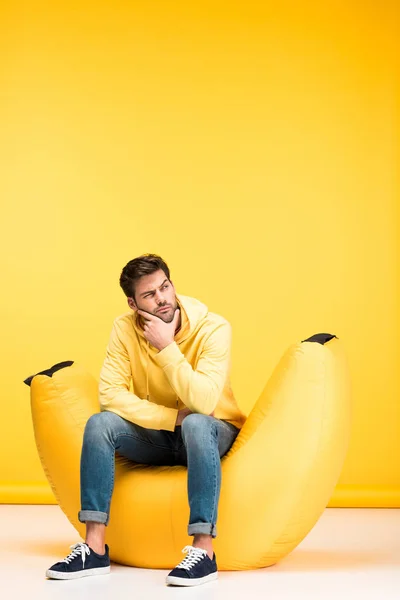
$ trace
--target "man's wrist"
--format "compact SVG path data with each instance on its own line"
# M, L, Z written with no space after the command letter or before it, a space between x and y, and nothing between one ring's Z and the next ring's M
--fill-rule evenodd
M161 352L163 350L172 343L175 341L173 340L171 340L159 347L158 348L159 352Z

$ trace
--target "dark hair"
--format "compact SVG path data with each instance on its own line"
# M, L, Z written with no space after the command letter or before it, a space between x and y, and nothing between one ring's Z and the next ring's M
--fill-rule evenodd
M126 264L121 273L119 282L126 296L135 298L135 282L145 275L153 273L160 269L162 269L169 281L170 279L170 272L168 267L164 260L159 256L155 254L144 254L132 260Z

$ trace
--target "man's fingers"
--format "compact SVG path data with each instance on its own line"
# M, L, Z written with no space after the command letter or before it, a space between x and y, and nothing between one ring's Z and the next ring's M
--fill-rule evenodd
M158 318L150 313L147 312L142 310L138 310L137 312L143 316L143 317L148 319L149 320L154 320Z

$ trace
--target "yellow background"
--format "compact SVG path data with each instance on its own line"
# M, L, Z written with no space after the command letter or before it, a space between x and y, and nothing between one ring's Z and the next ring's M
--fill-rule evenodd
M399 20L395 2L280 2L233 2L135 1L83 2L11 2L3 5L0 24L1 88L0 125L2 398L0 428L0 502L55 502L39 462L33 435L28 388L23 379L62 360L77 360L98 379L113 319L129 309L118 282L121 269L132 258L146 252L157 252L167 261L178 293L197 297L233 323L232 384L240 406L248 413L288 345L319 332L335 333L346 347L352 375L353 426L350 448L331 506L400 506L399 309L398 278L399 231L396 168L398 134L397 41Z

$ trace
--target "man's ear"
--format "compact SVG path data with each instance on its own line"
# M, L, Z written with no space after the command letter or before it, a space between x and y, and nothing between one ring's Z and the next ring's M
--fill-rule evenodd
M127 300L129 306L132 310L137 311L138 309L133 298L128 297Z

